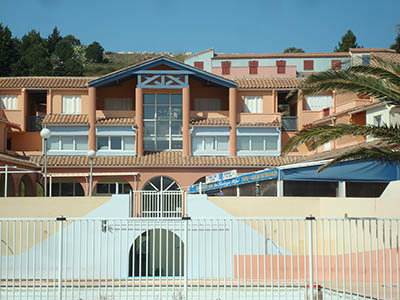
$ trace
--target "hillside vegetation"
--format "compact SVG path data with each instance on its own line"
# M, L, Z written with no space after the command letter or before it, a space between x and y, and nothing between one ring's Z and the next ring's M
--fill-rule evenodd
M104 61L101 63L89 63L84 66L84 76L100 76L123 68L140 63L147 60L163 55L170 58L183 62L188 55L183 53L171 53L137 52L122 53L106 52L104 55Z

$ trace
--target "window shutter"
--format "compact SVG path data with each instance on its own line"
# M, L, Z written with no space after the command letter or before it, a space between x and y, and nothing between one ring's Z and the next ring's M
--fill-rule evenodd
M314 61L312 60L304 60L304 70L306 71L310 71L314 70Z
M258 61L249 61L249 74L258 74Z
M195 61L194 64L195 67L200 69L204 69L204 62L202 61Z
M277 71L278 74L285 74L286 65L286 61L282 60L278 61L276 61Z
M230 73L231 62L229 61L223 61L222 63L221 61L222 69L222 74L225 75L229 75Z
M63 96L62 101L63 110L62 113L65 114L80 114L81 100L80 96Z
M332 60L331 65L331 69L336 70L338 70L342 69L341 62L342 64L341 60Z
M18 108L18 99L17 95L0 95L0 109L13 110L17 110Z

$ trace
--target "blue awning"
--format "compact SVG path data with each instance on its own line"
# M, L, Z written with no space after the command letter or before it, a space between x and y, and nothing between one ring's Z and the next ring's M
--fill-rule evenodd
M400 169L398 164L386 162L372 161L348 161L331 166L317 174L317 170L320 166L301 167L281 170L280 175L280 180L307 181L367 181L386 182L400 179Z

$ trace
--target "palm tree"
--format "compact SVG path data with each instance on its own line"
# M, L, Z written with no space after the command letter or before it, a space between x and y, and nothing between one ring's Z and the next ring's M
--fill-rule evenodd
M374 57L370 65L365 65L351 66L342 70L331 70L312 75L305 80L301 88L305 94L315 94L324 91L335 90L338 92L349 92L367 95L384 102L387 104L400 105L400 64ZM358 160L365 159L388 161L400 163L400 152L391 145L400 145L400 127L397 125L393 126L389 125L378 126L370 125L364 126L349 124L340 124L335 126L323 125L302 130L285 144L284 153L287 153L293 150L298 146L304 143L312 150L328 142L342 137L347 135L354 136L370 136L378 140L378 144L372 147L362 147L354 148L338 156L330 162L321 167L319 171L331 165L345 160L356 159Z

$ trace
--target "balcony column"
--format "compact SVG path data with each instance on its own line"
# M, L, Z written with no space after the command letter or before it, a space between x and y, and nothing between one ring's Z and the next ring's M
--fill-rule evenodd
M229 118L230 128L229 149L229 155L232 156L236 156L237 154L237 136L236 132L237 120L237 88L229 88Z
M28 93L24 87L21 92L22 96L22 111L23 119L21 128L23 132L26 132L27 130L27 126L28 108Z
M135 120L137 128L136 131L136 142L137 156L143 156L144 152L144 132L143 111L143 89L141 88L136 88L135 91Z
M190 89L189 87L187 88L183 88L182 91L182 110L183 108L182 117L182 128L183 156L189 156L191 155L190 142L190 131L189 127L190 117Z
M53 110L52 99L52 91L50 88L47 92L46 103L46 114L52 114Z
M89 87L89 95L88 116L89 124L88 145L88 150L92 150L96 151L96 99L96 88L92 87Z

